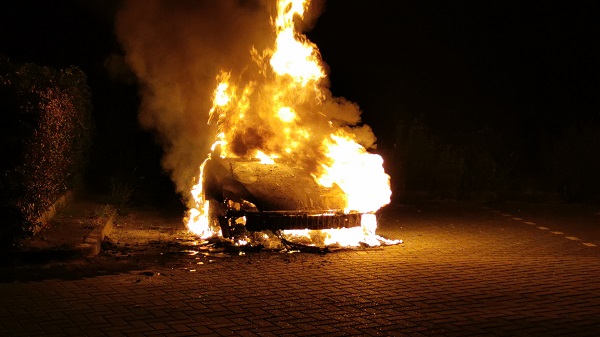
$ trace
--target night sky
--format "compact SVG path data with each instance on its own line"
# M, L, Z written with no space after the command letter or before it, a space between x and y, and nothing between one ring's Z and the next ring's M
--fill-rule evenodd
M385 129L388 120L398 116L424 114L438 122L440 128L476 128L485 123L499 123L516 131L533 132L538 128L557 129L578 119L598 118L599 50L600 27L597 9L583 2L555 1L459 1L387 1L369 2L369 7L357 1L331 1L326 12L321 16L313 39L319 46L324 58L332 67L331 78L335 90L364 106L365 120Z
M306 33L310 40L316 43L329 67L332 93L358 103L363 113L363 121L373 127L382 154L394 152L402 124L420 120L441 142L468 142L472 134L490 133L489 137L499 137L510 147L530 158L537 158L541 139L559 137L566 129L581 125L599 125L600 39L599 11L593 1L385 1L352 1L330 0L313 30ZM111 56L123 54L114 34L114 18L119 1L62 1L3 1L0 7L0 52L14 62L29 62L61 68L75 64L87 73L94 97L95 116L100 138L96 142L97 161L124 161L124 174L142 166L145 178L163 179L160 167L161 151L151 136L137 125L137 103L135 81L125 81L122 75L118 80L105 67ZM106 138L108 134L121 139L128 134L127 143L118 145Z

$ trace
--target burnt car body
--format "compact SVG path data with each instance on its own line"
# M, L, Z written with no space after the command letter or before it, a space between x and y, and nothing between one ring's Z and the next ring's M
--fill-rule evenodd
M330 188L319 185L311 175L301 168L290 163L280 162L265 164L256 159L223 158L217 157L208 159L203 170L203 188L205 200L209 201L208 219L211 225L219 226L224 237L233 237L238 230L254 232L268 230L272 231L302 229L317 230L335 228L347 228L361 226L361 213L344 213L346 202L345 193L335 184Z

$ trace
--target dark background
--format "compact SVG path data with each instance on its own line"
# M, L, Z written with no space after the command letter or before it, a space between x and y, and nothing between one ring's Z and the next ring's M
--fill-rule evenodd
M329 67L332 93L358 103L362 110L364 122L371 125L378 140L378 150L386 161L386 169L392 176L395 197L425 192L430 197L472 198L478 192L501 191L528 194L556 195L563 201L599 201L597 178L600 122L599 117L599 13L593 1L384 1L352 1L330 0L313 30L306 34L316 44ZM102 190L115 178L135 185L140 199L162 202L178 200L172 184L160 167L161 150L151 134L140 129L137 122L138 95L135 81L116 80L107 70L106 63L110 56L123 53L114 35L114 17L119 1L61 1L3 1L0 7L0 52L15 62L28 62L60 68L76 65L86 72L92 90L96 131L89 181L90 188ZM440 172L426 173L426 168L437 164ZM459 176L457 182L443 181L454 177Z

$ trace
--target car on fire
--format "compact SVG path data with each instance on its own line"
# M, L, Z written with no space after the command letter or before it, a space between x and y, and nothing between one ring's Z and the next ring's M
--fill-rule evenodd
M353 212L345 212L346 200L345 193L335 184L331 187L325 187L318 184L312 176L300 167L288 162L276 161L267 165L258 159L226 158L214 155L205 162L203 172L203 184L204 198L209 202L208 219L212 227L221 229L222 237L231 238L245 232L296 230L306 229L313 230L361 227L361 213Z

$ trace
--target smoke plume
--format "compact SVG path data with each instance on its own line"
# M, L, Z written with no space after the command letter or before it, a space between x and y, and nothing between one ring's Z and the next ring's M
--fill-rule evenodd
M251 54L242 52L253 47L262 48L274 35L270 27L269 9L262 2L248 1L147 0L143 1L131 0L124 2L116 21L116 33L126 53L126 60L136 74L141 85L140 94L142 99L139 115L140 124L146 129L155 131L164 147L163 167L170 172L179 192L185 195L191 186L193 177L197 176L199 165L205 159L214 136L207 125L208 116L216 76L220 69L229 69L235 72L241 72L245 66L252 63Z
M224 70L241 83L253 82L256 88L252 94L253 106L243 128L231 138L231 150L240 157L255 149L277 149L279 142L276 123L272 125L265 113L271 103L266 97L272 97L281 83L264 74L256 60L263 51L273 47L276 36L271 24L275 11L275 1L259 0L126 0L118 14L116 22L116 33L126 53L126 59L141 84L141 105L138 118L143 127L156 133L164 148L163 168L170 173L179 193L186 198L201 163L206 157L216 134L215 126L207 124L217 77ZM315 144L307 144L299 155L306 159L304 166L316 165L319 143L333 128L346 129L366 148L374 146L375 138L368 126L360 126L360 111L357 105L342 98L332 97L326 79L319 84L323 88L304 97L293 94L288 97L300 100L288 103L298 111L302 121L313 133L322 132L323 136L315 137ZM314 1L306 17L298 26L305 30L311 28L323 7L323 1Z

